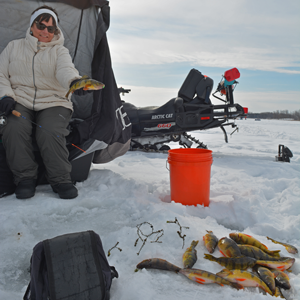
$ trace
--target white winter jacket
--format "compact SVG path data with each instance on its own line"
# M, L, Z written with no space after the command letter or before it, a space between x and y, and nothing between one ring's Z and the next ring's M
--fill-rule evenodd
M52 41L47 43L41 42L30 34L30 28L26 32L26 37L22 39L11 41L0 55L0 99L4 96L9 96L15 99L15 101L28 108L37 111L56 106L62 106L73 110L71 101L65 97L72 81L81 77L72 62L68 49L63 46L64 40L63 33L59 30L59 35L54 35Z

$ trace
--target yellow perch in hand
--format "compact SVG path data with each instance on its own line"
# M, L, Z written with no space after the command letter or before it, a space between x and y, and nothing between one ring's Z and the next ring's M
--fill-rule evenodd
M71 86L65 97L68 98L69 94L74 92L76 90L83 88L83 90L99 90L104 88L105 86L104 84L100 82L93 79L91 79L86 75L85 74L82 78Z

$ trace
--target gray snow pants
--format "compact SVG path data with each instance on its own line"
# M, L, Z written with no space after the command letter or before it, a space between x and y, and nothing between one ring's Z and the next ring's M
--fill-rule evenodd
M32 139L33 129L34 125L29 121L31 120L37 124L35 131L35 139L46 169L46 176L48 181L51 185L59 183L71 183L70 173L72 168L68 158L69 152L66 146L65 136L69 134L67 128L72 114L71 110L60 106L49 108L39 111L33 111L17 103L15 109L16 111L20 112L23 117L17 117L11 114L7 118L7 125L0 128L0 134L2 134L2 139L3 145L6 151L7 162L14 176L15 185L26 179L37 179L38 171L38 165L34 156Z

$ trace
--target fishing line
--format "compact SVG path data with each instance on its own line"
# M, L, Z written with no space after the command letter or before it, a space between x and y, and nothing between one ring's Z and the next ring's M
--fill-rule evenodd
M31 122L32 123L38 127L45 132L49 134L57 137L58 138L62 138L61 136L57 135L56 135L48 130L44 128L40 125L36 123L31 120L27 119L25 116L21 115L21 113L15 110L13 110L12 113L14 116L23 118L24 119ZM77 148L83 152L86 153L86 151L85 151L79 147L75 145L72 142L71 145Z

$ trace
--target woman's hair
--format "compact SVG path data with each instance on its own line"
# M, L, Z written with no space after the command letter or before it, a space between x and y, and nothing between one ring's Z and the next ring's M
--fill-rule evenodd
M29 25L32 26L35 21L40 22L44 21L48 22L52 17L54 27L55 26L56 28L57 26L55 19L49 14L45 13L42 14L36 17L36 19ZM59 22L58 15L57 11L51 7L46 5L44 5L40 7L33 11L31 15L32 15L37 11L41 9L47 9L52 11L56 14L58 22Z

